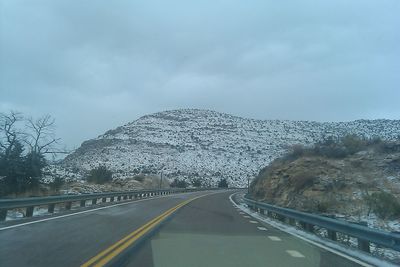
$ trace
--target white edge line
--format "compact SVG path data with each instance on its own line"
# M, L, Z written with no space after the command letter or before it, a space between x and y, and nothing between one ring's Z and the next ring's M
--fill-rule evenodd
M169 197L178 195L176 194L172 194L174 195L168 195L155 197L136 200L116 204L103 207L96 208L83 211L76 212L69 214L61 215L54 217L42 219L24 223L16 224L17 225L8 226L0 228L0 231L15 228L32 224L54 220L72 216L80 215L81 214L88 213L96 211L115 207L120 206L132 204L145 201L152 200ZM182 193L185 194L190 194L193 192L189 192L187 193Z
M330 243L327 243L327 245L324 245L292 232L288 231L282 227L277 226L279 225L272 224L270 223L260 216L255 216L254 214L250 213L245 209L235 203L232 199L233 195L240 193L238 192L237 192L230 195L229 198L232 203L243 211L257 219L258 219L266 223L267 223L273 227L290 234L302 240L310 243L316 246L326 250L337 255L347 259L361 265L365 267L374 267L373 263L368 263L361 260L353 257L353 255L348 255L337 250L336 249L338 248L330 247ZM395 267L396 265L393 264L383 260L367 255L364 256L372 259L369 260L376 260L380 261L380 264L385 263L387 267L391 266ZM347 252L351 253L351 249L346 251ZM375 266L383 266L379 264ZM338 244L333 244L339 246L341 246ZM345 249L347 248L343 248L343 250Z

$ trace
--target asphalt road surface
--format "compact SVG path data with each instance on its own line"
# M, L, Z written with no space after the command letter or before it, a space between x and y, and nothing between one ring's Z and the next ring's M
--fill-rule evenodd
M352 261L327 251L262 223L236 209L229 200L232 190L222 192L203 192L179 194L158 198L131 202L121 205L46 221L36 218L36 223L4 229L4 224L0 226L0 266L96 266L181 267L214 266L222 267L247 266L260 266L267 267L294 266L298 267L307 266L341 266L346 267L361 266Z

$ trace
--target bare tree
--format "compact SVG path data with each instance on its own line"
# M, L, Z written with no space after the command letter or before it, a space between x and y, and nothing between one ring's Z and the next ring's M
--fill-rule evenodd
M18 136L22 133L18 131L17 127L17 123L21 121L22 121L23 117L20 113L14 111L10 111L9 114L1 113L0 114L0 149L4 151L4 155L8 156L8 155L18 140Z
M56 148L56 145L60 139L55 137L55 121L50 115L46 115L37 119L29 118L27 119L26 126L29 131L25 134L26 136L24 141L27 145L32 153L39 154L47 154L51 153L52 154L61 152Z
M10 112L6 114L0 114L0 195L18 192L23 192L38 187L43 173L43 169L48 163L44 154L52 154L54 158L56 153L67 153L58 149L57 142L61 139L55 138L55 121L49 114L36 119L31 118L25 119L20 113L14 112Z

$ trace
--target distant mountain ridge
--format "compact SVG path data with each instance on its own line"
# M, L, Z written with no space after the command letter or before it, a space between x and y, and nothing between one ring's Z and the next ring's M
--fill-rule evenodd
M115 177L131 177L139 173L159 173L163 170L164 175L169 178L179 178L189 180L196 178L202 178L205 183L213 185L222 177L227 178L231 186L242 186L246 184L248 178L252 178L271 161L286 152L288 147L294 144L312 144L327 135L344 135L349 133L371 137L379 136L384 139L395 140L400 134L400 120L360 120L349 122L327 122L264 120L247 119L239 117L207 110L191 109L181 109L161 112L144 116L132 122L109 131L97 138L86 141L73 153L67 156L60 165L69 172L82 173L101 164L106 165L115 173Z

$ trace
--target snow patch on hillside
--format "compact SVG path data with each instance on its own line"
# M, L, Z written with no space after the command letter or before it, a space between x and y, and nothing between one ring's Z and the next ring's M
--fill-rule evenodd
M115 178L131 177L139 173L151 173L156 174L162 171L168 179L181 178L189 180L201 177L206 184L215 185L220 178L227 178L231 186L245 186L248 179L252 179L259 171L273 160L286 152L288 147L295 144L302 144L309 145L319 140L325 135L341 135L352 133L369 137L379 136L385 139L391 140L397 137L400 131L400 121L388 120L361 120L350 122L324 123L305 121L257 120L237 117L212 111L191 109L184 109L157 113L145 116L133 122L109 131L94 139L84 142L81 147L63 161L62 165L57 167L59 173L66 172L78 179L82 177L82 173L101 164L108 166L114 173Z

